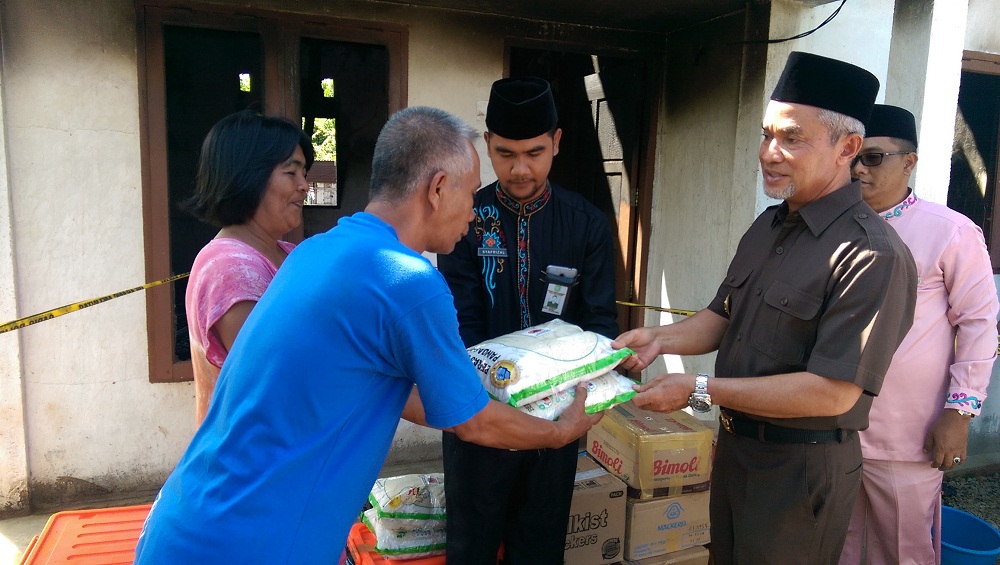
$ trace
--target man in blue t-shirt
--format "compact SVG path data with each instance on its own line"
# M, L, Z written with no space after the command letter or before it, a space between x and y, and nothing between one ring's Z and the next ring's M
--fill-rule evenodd
M582 436L600 417L583 414L584 387L578 388L578 399L557 423L536 419L488 398L461 342L452 296L443 278L421 252L448 253L465 233L472 218L473 195L479 187L479 161L471 142L476 133L456 117L434 108L414 107L393 115L379 136L374 155L370 202L365 211L341 220L333 230L305 241L288 257L242 329L222 371L206 419L159 494L139 540L135 563L335 563L388 451L401 414L409 420L454 432L464 440L509 449L560 447Z

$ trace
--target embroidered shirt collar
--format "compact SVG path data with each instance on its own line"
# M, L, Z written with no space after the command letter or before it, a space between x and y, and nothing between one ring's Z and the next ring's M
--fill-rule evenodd
M495 184L495 193L499 202L512 211L520 215L530 215L543 207L549 201L552 192L550 183L546 180L546 185L541 194L532 200L526 203L521 203L506 194L502 189L498 180Z
M912 189L908 189L908 192L906 198L898 204L890 209L878 212L885 220L890 221L894 218L902 216L905 211L919 201Z

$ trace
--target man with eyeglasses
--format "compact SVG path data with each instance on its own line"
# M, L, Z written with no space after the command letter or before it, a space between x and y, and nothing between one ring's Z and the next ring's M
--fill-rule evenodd
M852 164L852 174L861 181L864 200L890 224L910 248L918 270L917 302L913 325L893 357L879 396L872 403L869 428L860 434L863 458L863 475L840 564L879 563L933 564L940 561L940 497L943 472L965 461L969 421L980 412L996 357L998 304L991 264L981 229L968 218L940 204L920 200L907 183L918 160L915 118L909 111L895 106L875 105L861 151Z
M637 352L623 363L626 369L645 367L660 354L696 355L717 350L715 375L663 374L644 383L633 401L641 407L665 412L688 406L706 412L714 402L723 409L711 480L711 550L715 565L746 564L834 563L839 558L861 476L861 450L857 431L866 428L872 399L878 393L896 346L901 342L911 324L917 285L915 267L904 242L862 200L860 183L851 181L850 163L859 151L879 86L877 78L858 66L808 53L792 52L764 113L759 154L765 194L784 201L763 211L745 233L711 304L691 317L675 324L627 331L614 342Z

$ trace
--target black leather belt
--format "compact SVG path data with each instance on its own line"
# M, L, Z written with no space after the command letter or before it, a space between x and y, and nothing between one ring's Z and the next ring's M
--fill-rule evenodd
M833 430L809 430L784 427L764 422L744 418L722 411L720 417L722 427L731 434L750 438L769 443L820 443L833 441L842 442L851 436L854 432L850 430L839 429Z

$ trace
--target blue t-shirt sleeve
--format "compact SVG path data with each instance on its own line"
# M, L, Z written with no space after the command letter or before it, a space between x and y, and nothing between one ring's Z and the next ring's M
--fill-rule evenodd
M393 349L402 372L416 384L423 404L427 423L436 428L451 427L465 422L485 407L489 398L459 336L457 316L451 295L443 291L400 316L394 324Z

